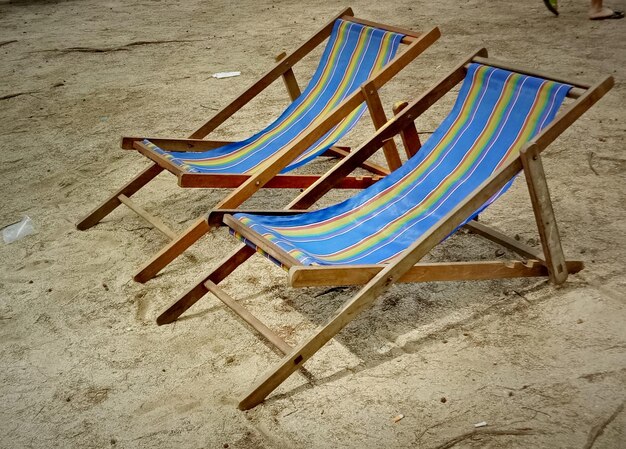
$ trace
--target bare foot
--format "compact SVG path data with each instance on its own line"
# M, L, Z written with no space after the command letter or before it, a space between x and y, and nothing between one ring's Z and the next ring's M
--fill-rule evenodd
M589 10L589 19L592 20L617 19L620 19L624 17L624 13L620 11L615 11L607 7L596 8L598 9L593 8Z

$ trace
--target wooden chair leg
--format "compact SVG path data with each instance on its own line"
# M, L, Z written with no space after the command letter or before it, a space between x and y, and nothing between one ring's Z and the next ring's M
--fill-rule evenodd
M379 129L386 124L387 120L379 95L374 83L371 81L361 86L361 91L366 101L370 115L376 129ZM402 164L397 148L392 138L383 143L383 151L390 171L393 171L400 167Z
M164 169L157 164L154 163L121 188L100 205L93 210L76 224L76 228L80 230L85 230L95 225L120 205L123 202L118 198L122 195L129 197L135 193L158 175Z
M172 261L182 254L183 252L204 235L209 232L210 228L208 224L204 218L200 218L190 227L161 250L140 269L134 276L134 280L141 283L144 283L151 279L162 269Z
M421 142L417 131L414 123L410 123L409 125L400 132L401 139L408 159L414 156L418 152L421 147ZM405 102L399 102L394 105L392 109L394 115L397 115L404 109L408 106L408 102L404 101Z
M379 282L373 281L360 290L355 296L346 301L342 307L320 328L307 340L297 346L278 363L275 368L266 373L252 390L239 404L240 410L247 410L256 406L261 402L285 380L298 369L332 338L365 309L369 308L382 293L390 285L388 281L384 280ZM377 276L377 281L382 276Z
M292 102L296 100L301 94L301 91L298 84L293 71L291 67L282 74L283 81L288 92L290 98ZM275 57L275 62L280 62L287 56L284 51Z
M564 283L568 276L568 272L556 220L540 155L535 152L522 151L521 159L529 191L535 217L538 228L547 266L551 281L558 285Z
M173 304L157 318L157 324L161 325L170 323L174 321L200 299L209 291L205 285L208 280L215 284L219 283L256 252L254 249L242 243L237 249L224 259L220 265L203 278L186 292Z

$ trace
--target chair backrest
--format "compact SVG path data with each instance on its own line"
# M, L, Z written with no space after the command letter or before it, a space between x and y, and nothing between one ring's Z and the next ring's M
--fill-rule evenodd
M249 138L206 153L195 153L165 152L153 146L151 147L191 173L251 173L265 160L279 150L299 138L309 126L313 125L316 120L328 113L357 89L375 73L381 69L393 58L404 35L348 21L338 19L335 23L330 37L314 75L301 95L273 122L261 131ZM283 171L288 171L304 164L322 153L353 128L366 109L364 103L316 142L296 160Z
M553 119L571 86L483 65L471 63L453 109L416 155L392 174L348 200L325 209L289 217L258 217L241 214L234 215L258 232L269 238L305 265L316 264L366 264L386 262L408 247L415 239L432 226L511 158L519 156L520 149ZM466 221L468 221L507 190L512 180Z

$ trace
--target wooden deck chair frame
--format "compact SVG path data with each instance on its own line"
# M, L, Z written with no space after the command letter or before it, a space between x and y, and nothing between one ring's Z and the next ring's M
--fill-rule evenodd
M233 211L215 210L206 218L211 227L224 223L289 269L289 282L292 287L343 285L365 285L349 299L312 336L293 348L252 315L217 285L256 251L243 243L208 275L204 277L156 320L160 324L171 323L209 291L234 311L283 354L284 358L260 380L239 404L239 409L250 409L258 404L360 313L371 306L378 297L395 283L408 282L475 280L520 277L547 276L555 284L562 284L569 274L583 269L583 262L565 260L540 156L541 152L612 87L613 79L609 77L594 85L561 79L487 59L486 49L481 49L471 55L426 93L405 107L370 139L338 164L322 178L293 201L289 210L270 212L274 214L289 214L308 207L328 191L389 139L400 133L415 133L414 120L464 78L467 64L475 62L574 85L567 96L575 100L563 110L522 149L520 155L503 166L454 209L390 263L385 265L337 266L304 266L286 252L239 222L230 215ZM471 231L500 244L522 256L526 260L441 263L418 263L421 259L520 171L524 172L543 250L534 249L476 221L469 222L466 227Z
M361 104L366 103L375 128L379 129L387 120L377 91L440 37L440 30L436 27L425 33L419 33L354 17L352 9L347 8L334 17L308 40L288 55L280 54L275 66L228 105L204 124L187 139L140 137L122 137L121 148L129 150L136 150L151 160L153 164L117 191L77 223L78 230L85 230L95 225L120 205L124 204L172 240L139 270L133 278L139 282L147 282L211 229L204 218L199 218L187 229L178 235L158 218L150 214L129 198L165 169L178 177L178 186L188 188L233 188L232 192L217 204L216 208L236 208L262 188L291 188L306 189L318 180L321 176L283 174L279 173L304 151ZM165 150L197 152L217 148L231 142L207 140L203 139L276 80L282 76L292 101L301 94L292 67L330 36L334 24L337 18L406 35L400 42L408 46L336 107L320 120L318 124L296 141L282 149L269 159L253 174L222 174L188 173L142 143L145 138ZM392 139L384 143L383 149L389 170L364 160L360 165L375 175L371 176L345 177L335 188L361 189L368 186L401 165L397 148ZM343 158L349 154L345 147L331 147L324 155Z

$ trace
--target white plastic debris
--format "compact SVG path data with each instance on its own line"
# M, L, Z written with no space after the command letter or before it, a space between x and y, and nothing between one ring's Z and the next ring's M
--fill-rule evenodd
M219 72L212 75L213 78L220 79L224 78L235 77L241 75L241 72L239 71L234 71L230 72Z
M474 427L477 428L483 427L487 426L487 422L483 421L475 424L474 423Z
M28 216L24 216L22 220L16 223L10 225L2 229L2 236L5 243L9 244L24 237L35 233L34 222Z

